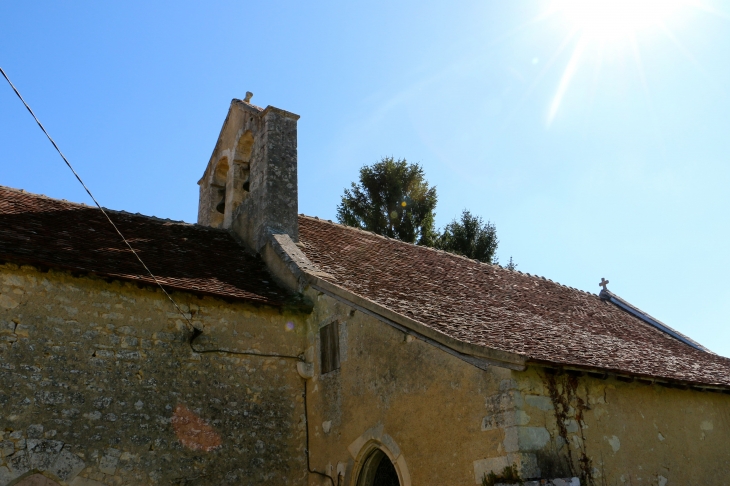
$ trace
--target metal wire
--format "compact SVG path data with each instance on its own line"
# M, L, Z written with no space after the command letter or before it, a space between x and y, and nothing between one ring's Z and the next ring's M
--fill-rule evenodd
M123 241L157 285L163 292L189 325L193 333L188 343L192 351L200 354L215 353L220 353L268 357L287 358L301 361L302 357L285 355L230 351L221 349L197 350L193 345L193 341L203 332L195 327L175 301L151 271L101 206L41 123L2 68L0 66L0 71L18 97L74 175L98 208L103 214ZM306 456L307 468L309 472L326 478L334 485L334 480L331 476L311 468L309 453L309 435L307 403L306 399L307 391L305 379L304 384L304 412L306 423Z
M96 199L67 159L61 151L56 143L48 133L18 90L11 81L1 66L0 71L17 96L31 115L78 181L83 187L87 193L126 245L146 271L192 329L196 328L175 301L151 271L111 219L108 214Z

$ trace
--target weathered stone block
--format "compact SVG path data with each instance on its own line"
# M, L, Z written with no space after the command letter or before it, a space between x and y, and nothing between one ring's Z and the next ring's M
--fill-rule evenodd
M15 333L16 323L10 320L0 319L0 334L7 333Z
M10 471L7 467L3 466L0 466L0 485L3 486L7 485L9 482L18 476Z
M67 450L62 450L58 455L52 465L48 468L48 472L53 474L60 479L65 481L69 481L78 475L85 468L85 462L76 455Z
M26 435L28 439L42 439L43 435L44 428L42 424L33 424L28 427L26 431Z
M64 394L60 392L48 391L40 391L35 393L35 400L39 403L45 405L54 405L61 404L65 402L65 398Z
M105 454L102 458L99 465L99 470L105 474L114 475L121 455L121 451L117 449L110 448L105 451Z
M30 470L30 462L28 454L25 450L20 450L9 457L9 461L7 463L11 473L13 473L16 477L25 473Z
M14 443L10 440L6 441L0 442L0 458L8 456L14 453L15 449Z
M54 440L36 439L27 439L27 448L31 469L42 471L44 471L50 467L55 460L57 455L63 447L63 442Z
M520 452L541 450L550 440L550 435L547 429L543 427L506 427L505 432L504 447L507 452Z

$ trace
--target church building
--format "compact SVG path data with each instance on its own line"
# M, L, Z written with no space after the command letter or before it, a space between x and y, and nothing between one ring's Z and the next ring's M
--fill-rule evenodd
M108 209L109 216L147 267L149 273L97 208L0 186L0 486L201 485L392 486L493 485L520 482L530 485L718 485L730 482L730 362L612 293L604 280L600 294L587 293L546 279L297 213L297 115L274 107L262 108L234 98L201 180L197 225Z

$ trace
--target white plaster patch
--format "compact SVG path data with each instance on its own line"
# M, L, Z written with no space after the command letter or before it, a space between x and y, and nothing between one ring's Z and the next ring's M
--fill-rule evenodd
M664 477L660 475L661 476L658 476L657 482L658 486L666 486L667 482L668 482L667 478Z
M324 432L326 434L330 432L332 423L331 421L324 421L322 424L322 428Z
M618 437L614 435L610 438L606 438L613 450L615 454L620 448L620 441Z
M569 419L565 421L565 423L567 432L575 434L575 433L579 432L580 428L577 421L572 419Z
M703 421L700 426L701 430L706 431L714 430L713 429L713 423L710 421Z
M530 416L525 412L521 410L517 410L515 413L515 424L518 425L525 425L529 424L530 420Z
M665 437L660 433L659 432L657 436L659 441L664 441L665 439Z

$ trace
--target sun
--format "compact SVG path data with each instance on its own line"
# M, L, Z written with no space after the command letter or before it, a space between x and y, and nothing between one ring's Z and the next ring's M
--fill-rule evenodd
M660 26L681 6L682 0L557 0L555 6L556 10L562 12L584 38L605 41L633 35L652 26Z
M681 8L696 4L699 0L553 0L548 10L550 16L556 14L568 22L569 32L564 45L573 44L572 54L564 70L548 110L547 124L550 126L557 114L571 82L581 63L586 60L592 60L600 66L603 53L609 50L620 52L627 49L636 62L643 81L643 68L640 56L639 40L642 34L654 29L672 37L669 27L673 17L678 17Z

